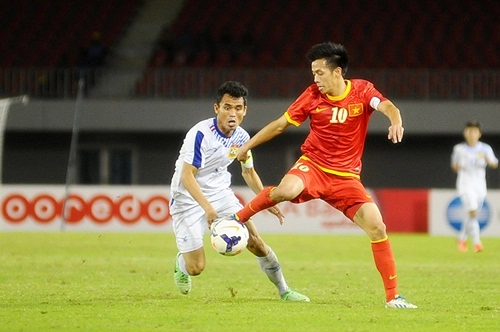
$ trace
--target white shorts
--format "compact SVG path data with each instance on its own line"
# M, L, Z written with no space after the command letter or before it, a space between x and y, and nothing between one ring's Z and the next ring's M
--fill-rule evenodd
M485 197L484 195L480 195L474 192L469 192L464 194L460 195L460 197L464 210L468 212L473 211L477 211L481 209L484 203Z
M186 211L180 212L172 215L172 221L173 229L176 239L177 247L181 253L190 252L203 247L203 239L205 234L208 233L208 226L204 210L199 205ZM236 213L238 211L243 207L234 195L211 203L220 216Z

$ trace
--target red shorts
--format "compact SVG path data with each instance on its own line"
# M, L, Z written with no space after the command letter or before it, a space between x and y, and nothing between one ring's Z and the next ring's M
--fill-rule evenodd
M341 176L327 173L323 171L316 165L309 160L299 159L295 165L289 170L287 174L292 174L301 178L306 188L290 202L297 203L302 203L314 199L321 199L334 208L340 211L352 221L356 213L363 203L374 202L359 179L353 176Z

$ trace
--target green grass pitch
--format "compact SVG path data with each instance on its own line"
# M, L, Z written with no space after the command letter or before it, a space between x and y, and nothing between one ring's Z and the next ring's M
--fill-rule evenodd
M207 266L204 274L193 278L193 289L188 296L178 293L173 282L173 262L176 252L173 234L125 233L28 233L0 233L0 331L313 331L500 331L500 238L484 238L485 251L479 254L458 252L454 238L396 234L390 235L397 264L400 293L419 306L416 310L385 309L382 283L374 265L368 240L366 236L290 235L263 234L264 238L277 253L289 285L310 297L311 303L287 303L280 301L275 288L260 270L254 257L247 252L235 257L220 256L207 245Z

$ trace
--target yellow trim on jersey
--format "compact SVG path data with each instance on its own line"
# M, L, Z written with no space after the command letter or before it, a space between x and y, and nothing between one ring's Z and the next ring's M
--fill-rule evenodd
M297 127L301 126L299 125L301 124L291 119L289 114L286 111L284 114L288 122L292 124Z
M345 80L347 87L346 85L346 89L342 95L338 96L333 96L326 94L327 98L333 101L336 101L344 99L347 96L351 89L352 85L350 80Z
M324 172L327 173L332 174L343 177L353 177L359 179L360 179L360 175L354 173L348 172L343 172L330 169L323 167L314 162L309 158L305 156L301 156L300 159L306 160L312 163Z

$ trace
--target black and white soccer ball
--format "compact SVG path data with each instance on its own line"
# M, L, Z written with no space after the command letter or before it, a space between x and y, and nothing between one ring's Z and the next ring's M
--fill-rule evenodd
M212 247L219 253L226 256L235 256L242 252L248 244L249 234L247 227L243 224L239 222L231 216L224 216L216 219L211 225L210 230L211 234L210 235Z

